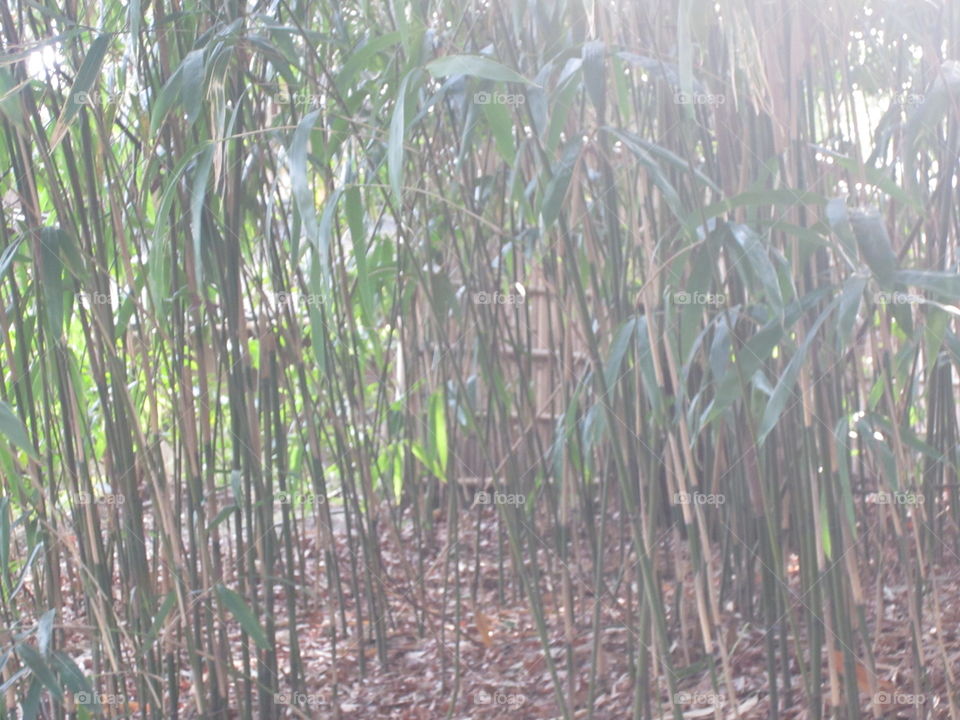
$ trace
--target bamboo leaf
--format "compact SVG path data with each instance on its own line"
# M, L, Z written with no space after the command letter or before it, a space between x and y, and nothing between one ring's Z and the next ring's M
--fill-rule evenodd
M317 243L319 239L319 231L313 194L309 186L306 170L309 145L312 130L321 111L317 109L305 115L296 128L288 151L290 178L293 195L308 239L310 243ZM294 257L299 254L295 250Z
M403 79L399 87L390 125L387 152L387 162L390 184L397 202L402 201L403 168L404 156L404 144L406 128L406 96L408 88L418 71L414 70L407 74Z
M774 427L785 409L787 403L791 398L795 398L793 391L799 372L809 349L820 327L840 301L839 298L833 300L813 323L800 346L794 354L780 378L770 399L767 404L758 429L758 444L762 444Z
M513 82L528 85L532 83L521 75L501 64L486 57L475 55L452 55L435 59L426 65L426 69L435 77L466 75L493 81Z
M240 595L221 584L216 584L216 593L220 601L231 613L237 620L246 633L264 650L269 649L266 635L254 614Z
M70 124L87 102L88 95L98 76L107 50L113 37L113 33L102 33L92 43L76 75L69 95L55 126L50 143L51 152L58 145L65 135Z
M31 443L25 427L19 418L7 403L0 401L0 431L11 443L34 459L39 460Z

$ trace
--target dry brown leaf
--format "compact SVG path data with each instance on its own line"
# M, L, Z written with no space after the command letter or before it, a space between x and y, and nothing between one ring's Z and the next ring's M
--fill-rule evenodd
M492 644L491 632L493 627L493 623L490 617L480 611L476 611L475 618L476 626L480 636L481 641L485 647L490 648Z

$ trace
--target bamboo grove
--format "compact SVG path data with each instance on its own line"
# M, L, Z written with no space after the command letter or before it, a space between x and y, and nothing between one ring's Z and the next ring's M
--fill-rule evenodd
M908 718L960 718L955 637L960 513L957 476L958 157L960 146L960 4L931 0L717 0L443 0L67 3L0 4L0 593L3 718L364 717L353 697L366 680L405 672L396 651L401 626L439 649L429 710L382 711L382 717L490 718L505 711L471 686L478 651L490 653L498 606L520 608L539 664L516 672L518 690L543 701L515 711L517 717L690 718L692 689L725 700L698 717L847 718L887 716L882 657L897 656ZM609 710L615 674L622 711Z

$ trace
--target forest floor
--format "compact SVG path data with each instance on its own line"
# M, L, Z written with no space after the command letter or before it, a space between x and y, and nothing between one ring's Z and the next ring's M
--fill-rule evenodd
M459 529L461 593L459 613L449 567L445 567L446 524L438 521L430 547L439 549L424 561L425 633L419 635L411 601L417 593L404 587L405 569L397 547L384 538L385 588L392 604L388 612L389 652L387 668L381 667L372 641L364 645L367 678L360 678L357 645L342 646L337 662L338 700L342 718L388 718L427 720L447 717L475 720L509 714L522 718L561 718L553 679L528 602L508 589L500 596L498 534L492 510L482 512L478 539L475 524ZM861 571L861 583L868 600L863 610L873 638L877 696L871 694L870 674L863 663L856 667L862 716L873 717L874 698L880 717L951 718L946 672L960 670L960 563L929 568L938 590L940 622L927 593L921 621L927 642L922 655L928 691L920 695L915 687L909 637L908 586L903 580L894 585L889 567L882 583L874 565ZM585 708L595 667L595 718L629 718L634 689L626 660L645 644L631 629L637 601L616 578L616 570L634 564L635 558L609 557L612 567L606 597L593 598L589 574L571 569L574 603L572 628L565 627L561 588L545 581L541 590L547 634L557 678L565 689L565 702L575 701L575 717L586 717ZM671 633L671 654L684 718L714 717L714 705L721 707L720 717L769 718L770 702L766 634L760 622L744 620L731 599L725 599L726 637L730 654L735 703L729 701L718 658L716 665L720 692L715 694L707 662L684 649L702 646L696 615L680 619L684 632ZM331 687L333 669L327 623L322 623L312 640L301 648L315 674L308 679L314 711L308 717L333 717ZM780 717L789 720L813 718L792 643L788 643L790 693L785 692L782 675L778 679ZM793 617L801 623L807 615L796 568L792 568L797 587L789 588ZM663 582L670 625L677 584L666 569ZM829 717L830 690L825 651L821 682L823 717ZM402 538L407 561L415 566L416 546L412 533ZM667 682L660 676L663 717L670 717ZM667 535L662 543L664 569L673 562L668 546L677 536ZM594 611L601 636L597 659L592 658ZM545 543L538 559L542 566L558 570ZM695 607L690 579L682 584L688 607ZM504 542L502 567L509 578L510 559ZM349 567L349 556L342 552L341 567ZM843 669L843 655L836 655L840 673ZM476 582L476 602L470 595ZM914 702L922 713L914 715Z
M344 526L333 524L346 611L342 615L330 599L315 532L308 531L302 547L308 572L301 586L321 591L298 615L299 650L307 673L302 692L277 695L280 717L421 720L480 720L505 714L524 719L561 718L554 678L564 687L564 699L581 719L594 681L594 719L630 718L634 691L628 659L639 656L647 641L636 634L636 558L619 554L619 520L608 523L607 590L600 599L592 595L592 571L569 559L573 622L566 624L559 570L562 566L544 541L538 549L545 628L553 663L548 663L530 606L513 581L499 579L513 577L508 545L500 536L492 507L463 514L456 544L449 544L447 522L438 513L421 562L412 529L404 529L399 548L389 532L379 530L383 569L369 574L389 601L382 618L388 638L385 666L378 656L364 599L363 610L364 643L356 643L358 621L348 579L354 567L362 579L366 569L358 558L353 565ZM862 610L872 636L879 717L952 719L947 678L960 670L960 562L929 566L927 579L935 582L940 609L924 594L922 667L926 677L926 693L914 688L914 665L911 657L907 582L895 579L893 550L879 582L876 560L859 572L867 602ZM767 663L769 645L763 624L726 595L722 600L735 701L731 702L717 653L718 693L712 685L709 659L690 649L703 647L698 620L692 610L675 619L675 607L694 608L692 577L676 578L673 544L682 540L672 531L661 536L658 557L678 699L685 718L722 717L769 718L771 699ZM787 642L788 669L777 676L780 716L786 720L813 718L792 639ZM806 608L796 567L790 567L792 612L781 620L798 622L802 647L807 647ZM280 687L289 686L290 651L285 619L278 616L277 647ZM66 633L66 649L87 673L94 669L83 632ZM862 717L874 717L869 671L862 664L856 667ZM181 673L180 718L195 718L188 671ZM649 668L660 697L662 717L672 717L663 670ZM821 678L823 717L829 718L830 691L825 650ZM240 629L232 626L234 669L242 677ZM84 625L82 607L65 611L64 627ZM284 589L278 585L275 598L278 613L285 607ZM601 635L597 657L593 657L594 621ZM330 635L333 621L338 631L335 655ZM409 572L422 576L423 583L408 581ZM459 573L459 604L453 572ZM344 619L350 636L342 639ZM773 648L780 653L779 632ZM676 592L685 593L678 605Z

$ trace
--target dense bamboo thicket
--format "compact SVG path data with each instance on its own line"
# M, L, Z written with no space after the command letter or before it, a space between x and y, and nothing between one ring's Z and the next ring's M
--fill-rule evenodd
M596 0L438 0L223 2L0 3L0 668L3 718L487 718L763 718L960 717L960 499L958 487L960 4L942 0Z

